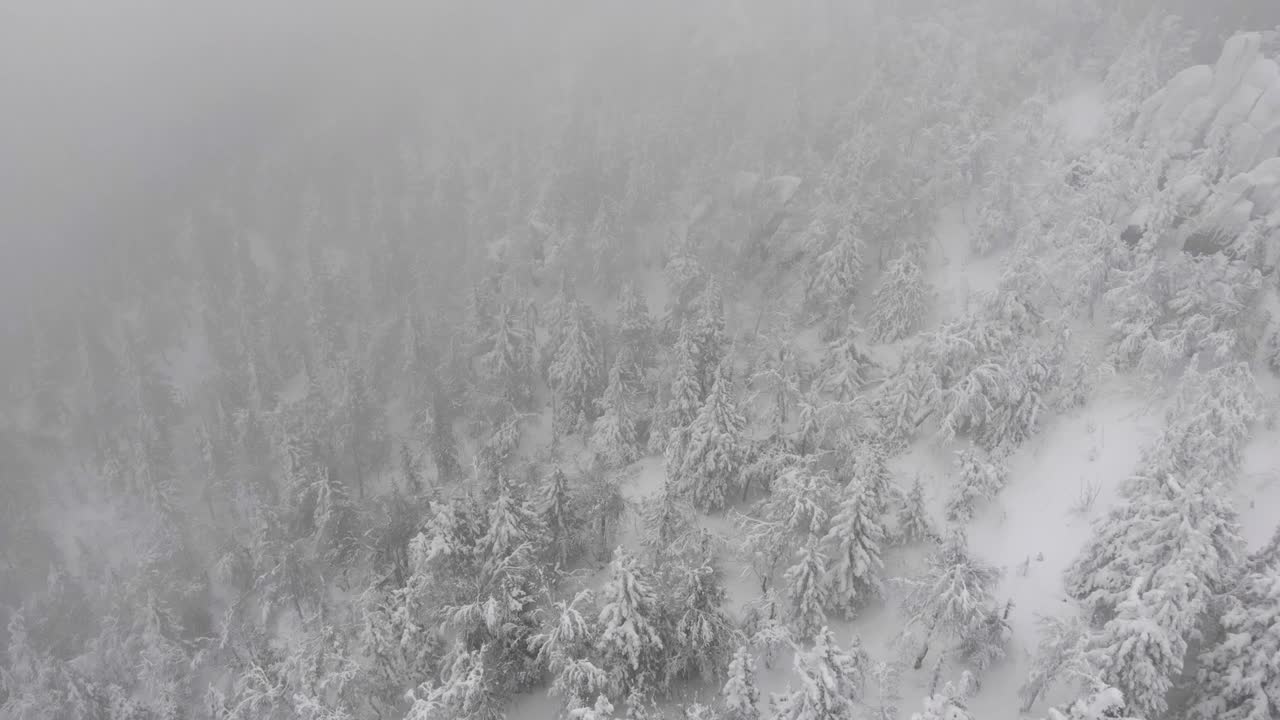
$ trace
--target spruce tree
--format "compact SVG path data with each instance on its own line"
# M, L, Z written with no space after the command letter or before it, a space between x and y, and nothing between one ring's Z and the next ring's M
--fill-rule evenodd
M773 696L774 717L780 720L853 720L858 717L859 701L863 694L863 678L868 660L856 639L852 648L848 650L841 649L836 643L832 632L823 626L816 634L814 647L810 650L797 652L794 661L794 676L799 682L800 686L783 694Z
M1065 619L1054 617L1042 617L1038 619L1040 630L1040 642L1027 677L1019 691L1023 712L1029 711L1038 699L1050 688L1057 684L1085 681L1093 675L1087 652L1090 628L1081 618L1073 616Z
M579 527L580 518L574 504L567 476L557 464L542 485L540 492L539 519L549 536L551 550L557 566L562 569L566 569L570 554L577 544L577 539L581 531Z
M848 223L841 223L829 248L816 257L809 272L805 292L806 303L821 316L829 317L846 313L860 284L864 268L865 244L860 237L852 233Z
M811 637L826 625L825 607L830 603L824 574L827 560L815 542L800 548L796 554L796 561L784 574L788 597L787 618L799 637Z
M608 467L615 468L623 467L638 459L640 454L634 410L634 397L626 386L623 373L624 357L619 354L610 370L608 386L599 402L602 412L595 422L591 443L592 448Z
M864 483L855 479L844 489L842 497L823 542L824 553L828 559L827 574L829 601L834 609L851 618L869 598L880 594L880 576L883 570L881 551L885 538L885 532L879 521L877 504Z
M582 423L595 417L594 405L600 379L600 365L596 335L595 321L586 305L579 301L571 304L566 315L563 336L549 369L550 382L557 394L556 421L561 432L568 434L590 429Z
M707 284L699 298L691 328L700 385L700 399L705 400L711 392L719 371L724 361L727 341L725 326L724 308L718 281L712 278Z
M622 360L621 374L623 382L632 393L638 393L643 388L646 373L653 364L656 350L653 326L646 301L638 291L634 283L628 282L623 285L619 295L617 313L617 354Z
M1254 556L1258 560L1223 600L1224 607L1218 621L1220 626L1216 640L1201 651L1196 701L1192 711L1193 716L1206 720L1259 720L1274 715L1280 706L1280 622L1280 558L1272 546Z
M659 566L662 560L679 555L696 526L695 514L693 509L680 494L671 479L667 478L664 482L662 492L646 499L641 508L641 516L644 526L640 544L651 554L655 566Z
M936 638L962 639L976 631L993 606L992 590L1000 575L1000 571L969 554L963 530L953 526L942 545L928 559L926 570L922 575L901 581L906 591L902 605L908 620L908 629L919 626L924 628L924 637L914 666L918 670Z
M533 397L533 339L528 332L525 320L514 303L504 302L499 307L492 321L493 328L488 350L481 358L481 367L486 378L496 390L499 397L518 409L523 410L529 407Z
M911 489L907 492L904 503L899 510L897 518L897 540L906 543L914 543L933 539L937 536L929 517L926 506L923 486L918 475L912 483Z
M536 511L531 505L515 497L510 486L504 483L500 493L489 508L486 534L479 539L477 550L489 563L498 564L506 562L522 545L536 543L540 544L543 530Z
M972 519L975 511L975 505L978 501L991 499L1006 485L1008 472L1003 463L983 456L974 451L964 450L957 454L956 475L946 507L947 519L953 522L965 522Z
M674 373L667 406L659 418L659 427L650 432L650 449L678 458L683 455L683 449L688 437L687 428L696 418L702 406L701 385L697 351L690 322L681 325L680 333L671 356Z
M747 646L741 646L735 651L727 672L727 679L721 691L723 705L722 720L759 720L761 716L759 707L760 693L755 680L756 663Z
M659 632L661 625L660 609L651 578L632 557L619 547L610 568L610 578L602 592L602 605L599 617L600 632L596 645L604 667L623 694L635 687L652 687L657 680L664 657L664 644Z
M733 620L723 608L726 596L720 572L706 557L699 565L680 568L670 592L670 616L674 623L669 644L668 675L673 678L690 678L696 676L708 681L720 679L724 674L730 654L738 635Z
M872 298L872 308L868 320L868 328L873 338L885 342L892 342L906 337L919 328L928 310L928 294L922 273L916 261L909 255L905 255L891 262Z
M721 367L706 402L688 430L688 440L675 467L681 489L691 494L694 504L714 511L723 507L737 482L745 451L744 443L745 419L738 409L732 381L726 367Z

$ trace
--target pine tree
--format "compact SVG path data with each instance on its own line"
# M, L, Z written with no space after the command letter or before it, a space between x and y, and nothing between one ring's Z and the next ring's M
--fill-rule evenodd
M1099 667L1101 680L1121 691L1130 707L1145 717L1164 717L1168 707L1167 696L1181 670L1187 644L1178 627L1170 627L1156 617L1152 607L1144 601L1139 591L1146 579L1140 577L1134 580L1129 597L1116 608L1117 615L1093 638L1091 650Z
M660 432L650 432L650 449L678 457L682 456L684 445L687 441L687 429L697 417L702 406L701 384L697 353L690 322L683 323L672 356L674 373L667 407L660 417Z
M923 711L912 714L912 720L974 720L967 707L967 702L972 692L972 679L966 671L958 683L947 682L938 692L933 692L925 699ZM935 687L937 681L935 676Z
M1059 683L1090 681L1094 674L1087 655L1088 626L1081 618L1073 616L1065 619L1050 616L1037 618L1040 629L1040 643L1026 680L1019 690L1023 712L1027 712L1048 689Z
M764 400L768 415L766 420L772 437L781 437L787 426L793 410L801 399L801 382L799 360L787 341L783 340L769 345L762 359L762 367L751 376L749 384L753 390L749 404Z
M593 595L588 589L577 593L571 601L555 601L554 606L556 613L554 625L532 637L530 646L536 650L538 659L555 678L550 693L563 696L567 707L579 706L593 693L602 691L608 683L605 674L584 658L590 653L593 628L588 618L592 610Z
M646 373L653 364L656 351L653 325L647 304L633 283L629 282L623 285L619 295L617 313L617 354L622 360L621 374L623 383L631 393L638 393L643 386Z
M627 502L621 493L618 475L605 472L597 466L587 473L577 496L577 500L581 515L591 525L595 526L596 545L597 557L607 558L613 532L617 530L617 522L627 508ZM584 526L583 531L584 536L592 534L588 528Z
M610 579L603 591L603 603L599 618L601 629L596 648L602 659L604 668L614 680L615 686L625 692L636 687L652 687L658 677L663 659L664 645L658 629L661 625L658 602L650 579L635 560L619 547L611 566Z
M824 552L829 561L826 575L828 586L829 601L834 609L851 618L868 598L880 594L880 575L883 570L881 550L885 537L885 532L879 521L876 505L867 488L860 480L853 480L846 488L823 542Z
M888 452L882 443L859 438L852 443L842 442L842 459L851 482L859 482L864 488L875 513L880 516L888 510L890 503L901 492L892 484L892 475L888 463Z
M817 385L821 392L837 402L850 402L855 398L871 378L871 373L876 369L876 363L858 344L859 331L851 322L848 328L827 345L818 370Z
M497 391L497 396L521 410L529 407L533 397L533 339L528 332L526 322L514 303L503 302L494 314L488 351L479 359L483 373Z
M723 674L733 646L739 636L733 621L722 607L726 596L719 570L704 559L699 566L679 568L677 578L671 591L670 617L675 621L669 644L668 676L672 678L688 678L696 676L706 680L719 679Z
M603 396L599 402L602 412L595 422L591 443L594 451L610 468L624 467L639 458L640 451L633 405L633 397L626 387L623 373L624 357L619 354L610 370L608 385Z
M599 357L595 321L586 305L578 300L570 306L565 319L564 334L549 369L550 382L558 395L556 410L558 428L566 434L589 429L581 426L581 419L589 421L595 417L594 404L600 378Z
M679 494L671 479L667 477L661 493L646 499L641 508L641 517L644 525L641 545L651 554L655 566L660 566L662 559L680 555L686 544L687 540L696 528L695 514L693 509Z
M1094 689L1068 706L1065 712L1055 709L1049 709L1047 720L1141 720L1125 713L1126 705L1123 694L1117 689L1095 681Z
M920 327L928 309L928 295L922 272L914 259L907 254L891 262L872 298L872 309L868 319L868 329L875 339L886 342L892 342L906 337Z
M824 316L844 314L852 303L853 297L860 285L864 268L865 243L855 234L847 223L842 223L831 246L815 258L806 285L806 302Z
M351 501L346 488L332 468L328 468L322 472L322 480L317 485L315 532L314 539L317 551L317 555L338 566L344 565L354 558L359 547L358 538L359 534L357 512Z
M568 478L560 467L556 466L541 487L539 517L541 523L548 533L551 547L557 566L562 569L566 568L571 552L576 546L580 531L579 525L580 520L571 495Z
M344 445L350 454L355 474L358 496L363 500L365 492L365 476L371 471L383 445L384 430L383 425L385 421L380 407L370 393L363 370L353 361L348 361L344 375L344 392L342 402L341 434Z
M935 539L937 536L927 512L923 486L918 475L906 495L904 504L899 510L897 520L897 538L903 543L912 543Z
M529 504L514 497L510 487L505 483L488 512L487 532L478 540L477 551L492 564L501 564L513 555L521 545L539 543L543 532L536 510Z
M718 373L710 395L688 430L688 441L677 461L675 474L682 490L688 492L697 506L716 511L724 506L737 480L745 450L744 445L745 419L738 409L732 382L727 369L722 367Z
M873 663L869 672L876 685L876 694L878 701L875 716L878 720L897 720L899 713L898 703L902 699L899 690L901 682L901 669L897 662L878 661Z
M722 720L760 720L759 702L760 693L755 680L755 662L747 646L741 646L736 651L729 665L726 681L721 692L723 700Z
M796 562L783 574L788 595L787 618L800 637L810 637L824 627L827 620L824 608L829 605L829 596L824 575L827 559L814 543L800 548L796 554Z
M947 519L953 522L964 522L973 519L976 501L992 499L1006 485L1008 472L1002 463L984 457L973 451L964 450L957 453L957 469L956 478L946 507Z
M588 610L593 601L593 593L589 590L581 590L568 602L556 600L555 607L558 612L555 623L547 630L539 634L533 643L538 649L539 657L552 673L558 673L575 656L585 654L589 648L591 636L591 624L583 612Z
M568 717L574 720L615 720L614 707L609 701L605 695L601 694L597 696L593 705L589 707L579 707L569 711Z
M1124 491L1130 497L1097 525L1097 532L1065 575L1067 593L1083 602L1096 616L1107 616L1129 599L1133 577L1146 577L1150 584L1141 590L1143 601L1159 607L1160 622L1175 634L1191 634L1214 594L1223 591L1225 578L1238 557L1241 543L1235 512L1222 486L1197 469L1188 475L1156 477L1134 476ZM1115 683L1131 701L1137 702L1127 687Z
M691 328L691 337L694 347L700 387L699 399L705 400L712 390L724 361L726 344L724 308L718 283L713 277L707 284L699 298Z
M812 650L797 652L794 661L795 677L800 681L800 687L785 694L772 696L775 709L774 717L780 720L852 720L858 717L859 700L862 696L864 674L868 659L855 638L853 647L848 650L841 649L836 645L833 633L824 626L816 634Z
M975 670L975 683L980 684L981 676L990 667L1007 656L1007 647L1012 631L1007 618L1013 607L1011 599L1002 607L990 607L985 611L976 627L972 628L961 637L958 652L961 659Z
M442 485L449 483L459 475L461 469L458 460L457 441L452 425L453 414L450 410L450 404L438 382L436 387L433 391L430 406L430 426L427 440L435 467L437 484Z
M1205 720L1216 718L1223 720L1258 720L1273 716L1280 705L1280 667L1276 660L1280 654L1280 558L1271 545L1256 554L1252 566L1224 601L1224 610L1219 617L1220 630L1216 642L1207 645L1201 652L1197 696L1191 714Z
M942 546L929 557L926 570L922 575L901 582L906 591L903 601L903 609L908 619L908 627L923 626L925 631L923 643L914 664L918 670L936 637L962 639L976 631L993 606L992 591L1000 575L999 571L969 554L963 531L953 526Z
M469 652L460 648L455 651L455 657L441 683L434 686L423 684L408 694L412 705L406 717L410 720L503 720L502 701L494 687L494 680L484 666L483 649Z

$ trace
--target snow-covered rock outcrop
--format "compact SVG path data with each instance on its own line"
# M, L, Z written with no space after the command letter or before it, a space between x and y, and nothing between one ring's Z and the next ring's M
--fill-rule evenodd
M1144 103L1134 126L1135 139L1163 149L1174 165L1186 167L1186 161L1203 151L1216 154L1217 164L1208 166L1213 177L1203 175L1204 164L1182 176L1172 178L1175 203L1181 216L1192 218L1200 235L1210 234L1227 241L1247 233L1266 238L1280 232L1280 62L1264 54L1265 38L1262 33L1240 33L1227 41L1215 65L1198 65L1181 71Z

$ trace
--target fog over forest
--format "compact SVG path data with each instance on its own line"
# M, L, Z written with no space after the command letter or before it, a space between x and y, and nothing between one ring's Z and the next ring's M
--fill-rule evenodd
M1280 716L1280 157L1280 4L1272 0L450 0L289 1L12 0L0 5L0 546L0 720L766 720L1262 720Z

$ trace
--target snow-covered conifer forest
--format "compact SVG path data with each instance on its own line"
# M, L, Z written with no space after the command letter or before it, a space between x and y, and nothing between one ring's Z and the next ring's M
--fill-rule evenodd
M543 2L197 3L59 2L0 12L3 249L0 421L0 718L7 720L1014 720L1268 720L1280 714L1280 5L1266 0L551 0Z

